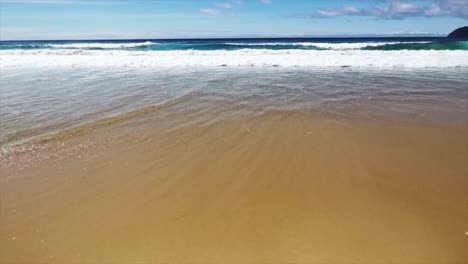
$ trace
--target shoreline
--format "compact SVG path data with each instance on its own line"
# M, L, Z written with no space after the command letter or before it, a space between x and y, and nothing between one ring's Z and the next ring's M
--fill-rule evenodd
M8 155L8 150L13 150L17 147L46 143L48 141L61 140L84 133L92 133L94 129L110 126L117 123L124 123L134 118L136 119L144 117L146 115L153 115L165 108L182 104L182 108L190 109L190 107L195 107L193 99L196 95L192 94L188 94L175 98L153 105L146 106L129 111L80 122L74 125L42 128L37 132L29 131L23 131L16 135L12 135L0 142L1 156ZM322 112L318 109L302 109L278 110L280 109L262 110L256 109L251 106L247 107L246 112L253 116L259 116L267 114L269 112L306 114L320 118L345 122L349 122L356 121L360 123L371 123L384 125L409 126L421 126L438 127L459 128L463 129L468 127L468 120L456 119L453 121L428 119L426 120L415 113L411 113L407 116L390 113L375 113L369 114L373 106L369 105L360 110L354 109L352 110L359 113L347 114L342 108L337 112ZM217 108L221 109L223 104L229 105L231 104L236 105L236 103L227 101L225 102L203 102L203 104L218 104ZM236 106L230 106L239 108L246 106L239 104ZM240 114L235 112L233 115Z

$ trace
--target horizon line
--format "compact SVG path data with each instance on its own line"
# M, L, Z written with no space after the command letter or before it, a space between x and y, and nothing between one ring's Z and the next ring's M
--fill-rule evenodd
M67 39L0 39L0 42L13 41L89 41L112 40L208 40L231 39L302 39L307 38L311 39L330 38L337 38L335 39L344 38L395 38L399 37L416 38L445 38L449 35L445 33L403 33L401 34L352 34L348 35L344 34L326 35L317 35L273 36L229 36L221 37L223 36L203 37L183 37L161 38L89 38Z

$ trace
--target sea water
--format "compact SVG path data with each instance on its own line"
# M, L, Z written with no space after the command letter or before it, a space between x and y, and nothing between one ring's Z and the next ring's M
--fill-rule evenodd
M0 143L5 143L79 125L87 122L136 110L143 107L161 104L189 96L198 100L219 100L239 102L260 112L271 110L296 110L311 111L342 116L354 113L380 119L387 115L407 116L433 122L447 121L466 124L468 112L468 42L464 40L449 41L442 38L362 38L358 39L234 39L188 40L113 40L91 41L2 41L0 47Z

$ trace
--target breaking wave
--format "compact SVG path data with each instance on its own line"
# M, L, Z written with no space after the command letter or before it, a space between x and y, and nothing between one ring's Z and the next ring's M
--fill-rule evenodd
M186 50L158 51L95 50L70 50L66 49L48 50L1 50L0 55L2 59L2 67L58 67L67 66L124 67L201 66L215 67L222 66L289 67L371 67L435 68L458 67L468 67L468 51L462 50L357 50L297 50L242 49L233 51L219 50L204 51Z
M49 47L64 49L124 49L140 47L144 47L148 46L157 45L157 43L155 43L147 41L148 42L136 43L83 43L61 44L48 44Z

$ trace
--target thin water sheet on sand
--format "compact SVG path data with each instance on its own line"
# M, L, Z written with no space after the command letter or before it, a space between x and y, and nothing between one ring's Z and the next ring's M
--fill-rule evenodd
M112 122L103 122L59 134L41 141L31 142L1 158L0 165L1 222L0 229L0 262L5 263L433 263L466 263L468 259L468 191L468 128L461 126L448 126L369 120L329 118L307 112L274 110L254 114L242 110L243 106L212 103L195 104L190 100Z

